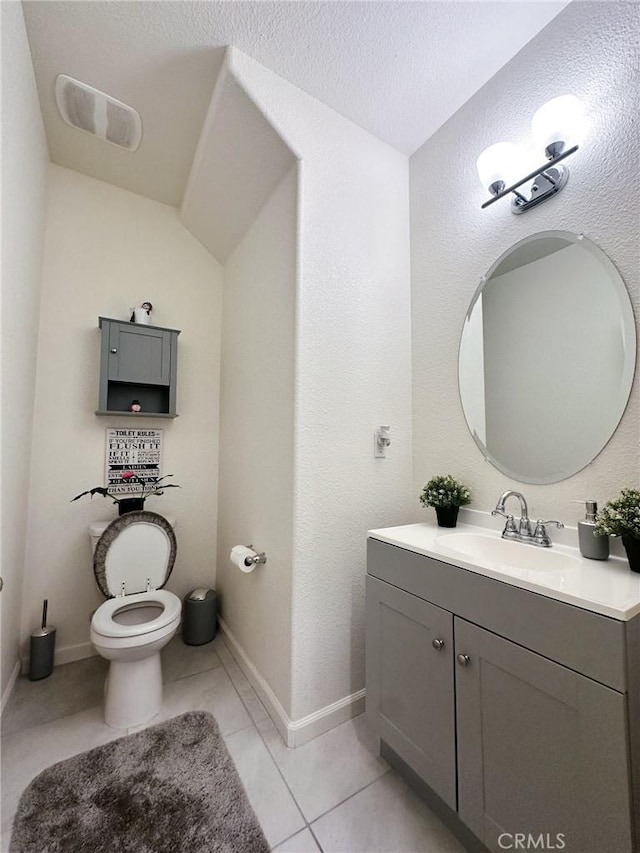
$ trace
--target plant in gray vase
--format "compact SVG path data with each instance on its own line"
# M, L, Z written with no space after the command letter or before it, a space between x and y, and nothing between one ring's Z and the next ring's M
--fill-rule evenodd
M595 533L602 535L620 536L627 554L631 570L640 573L640 491L628 488L622 490L619 497L606 503L596 516L595 527Z
M167 488L181 488L177 485L164 483L166 479L172 477L172 473L159 478L141 479L134 471L124 471L121 475L122 481L126 484L136 484L140 486L140 495L117 496L109 491L109 487L95 487L81 493L73 498L71 503L88 494L92 499L95 494L111 498L118 507L119 516L129 512L143 510L146 499L154 495L161 496Z
M469 488L450 475L440 476L434 477L426 483L420 496L420 501L423 506L435 508L439 527L456 527L459 507L468 505L471 501L471 494Z

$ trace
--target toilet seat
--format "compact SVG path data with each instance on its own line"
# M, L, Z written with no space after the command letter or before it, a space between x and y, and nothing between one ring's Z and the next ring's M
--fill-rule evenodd
M181 612L181 600L171 592L163 590L147 592L109 599L100 606L94 614L91 623L93 631L103 637L114 638L130 638L149 634L167 627L179 617ZM163 611L154 619L138 624L122 624L114 620L114 616L121 610L137 606L153 606L154 604L162 607Z

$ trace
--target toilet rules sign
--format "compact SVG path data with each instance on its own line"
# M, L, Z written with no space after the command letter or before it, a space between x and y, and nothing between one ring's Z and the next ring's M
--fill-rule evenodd
M139 495L141 490L140 482L131 483L122 479L122 473L132 471L142 481L150 484L162 476L161 470L162 462L162 429L133 429L107 428L106 432L105 485L112 495Z

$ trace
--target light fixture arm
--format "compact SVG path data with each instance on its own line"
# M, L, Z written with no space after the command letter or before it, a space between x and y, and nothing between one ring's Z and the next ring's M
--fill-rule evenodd
M482 210L509 194L513 194L512 209L513 213L521 213L535 206L561 190L567 182L569 174L568 169L563 166L557 167L559 163L576 152L580 146L574 146L552 158L547 163L519 180L507 188L502 189L491 198L481 205ZM531 198L527 199L523 194L517 192L518 187L538 177L543 179L540 184L533 184Z

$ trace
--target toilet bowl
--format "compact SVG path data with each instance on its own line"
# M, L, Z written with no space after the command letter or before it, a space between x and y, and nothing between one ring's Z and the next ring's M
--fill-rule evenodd
M160 711L162 704L162 678L160 651L174 635L180 623L181 601L176 595L162 588L171 574L177 548L173 526L169 520L155 513L142 511L125 514L112 522L91 525L90 532L94 549L94 572L100 591L109 598L94 613L91 621L90 638L98 654L111 662L105 688L105 722L113 728L129 728L149 722Z

